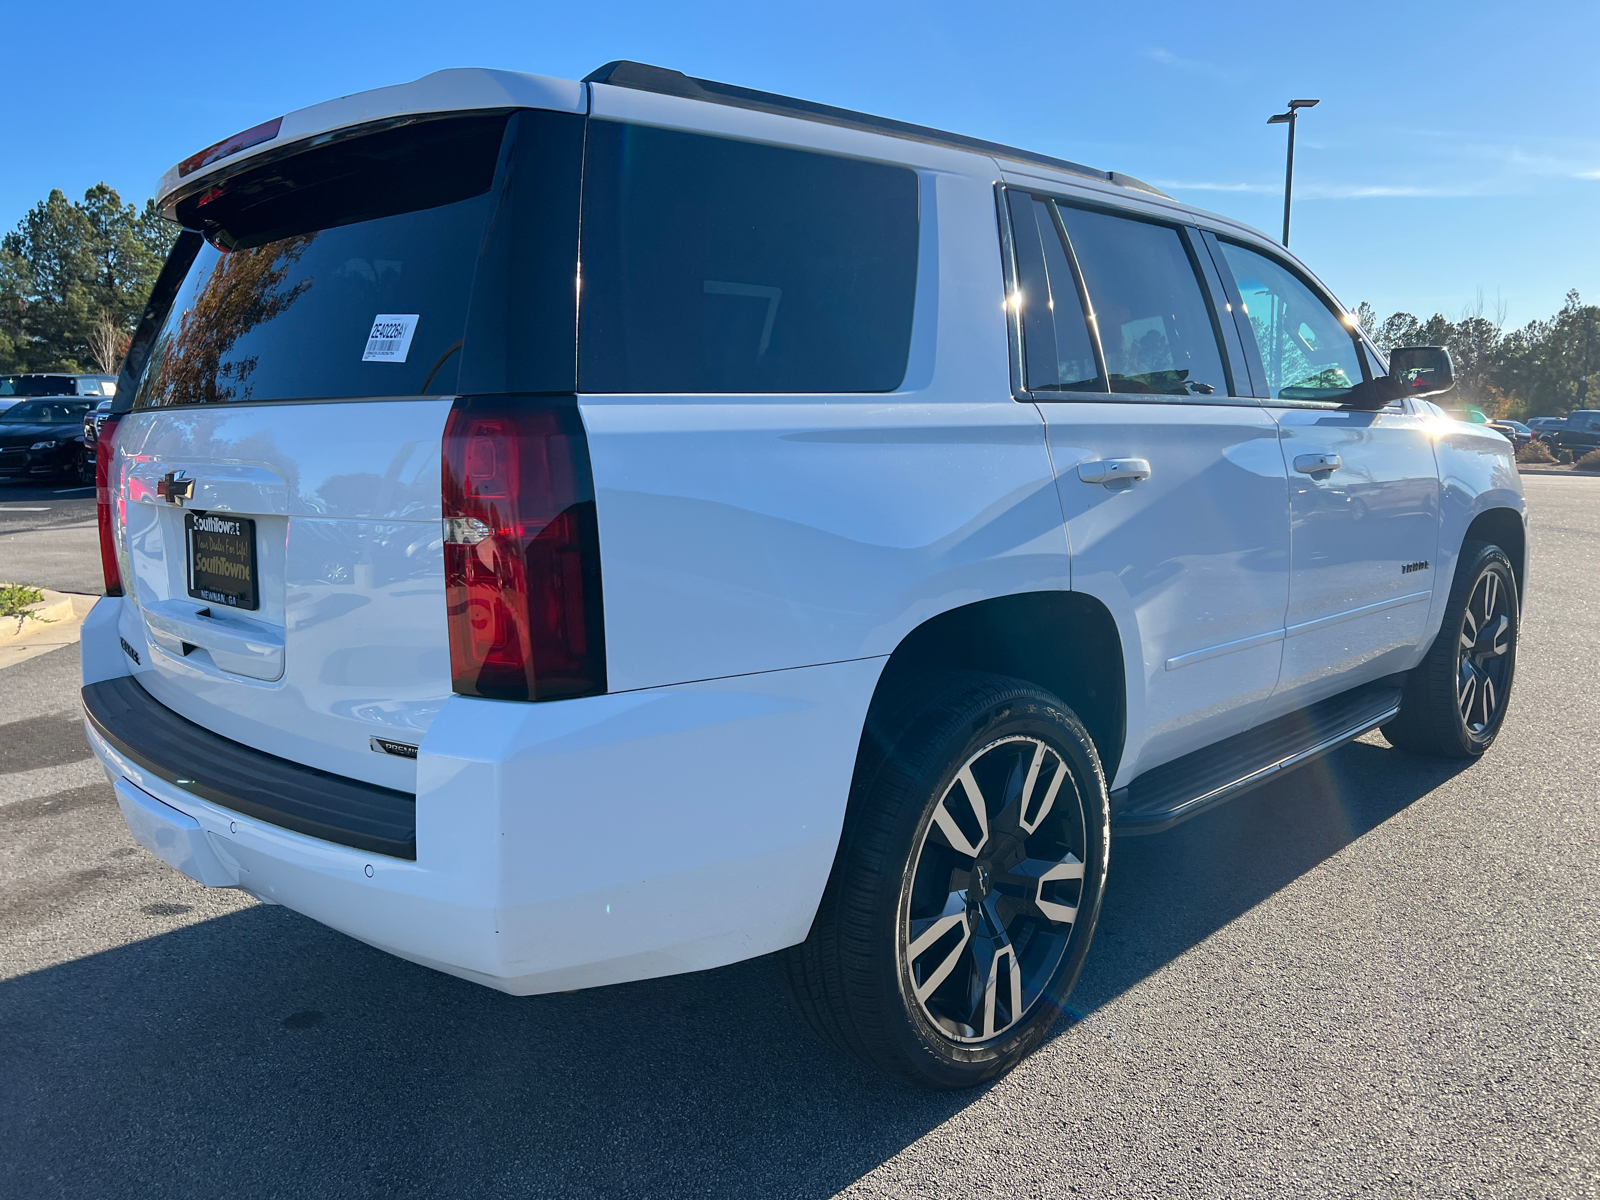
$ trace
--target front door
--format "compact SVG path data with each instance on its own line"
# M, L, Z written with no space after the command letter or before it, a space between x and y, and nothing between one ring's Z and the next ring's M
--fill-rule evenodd
M1343 394L1364 375L1359 345L1332 303L1280 260L1224 240L1221 254L1233 273L1260 359L1269 409L1277 423L1290 492L1292 566L1281 679L1269 707L1269 715L1298 708L1367 681L1412 667L1425 638L1435 583L1440 507L1437 466L1425 420L1399 402L1375 413L1341 408Z

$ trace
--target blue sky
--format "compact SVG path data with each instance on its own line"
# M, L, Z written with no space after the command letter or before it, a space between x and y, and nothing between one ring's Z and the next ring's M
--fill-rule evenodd
M101 178L141 202L166 166L223 136L296 107L450 66L487 66L578 78L608 59L627 58L1001 141L1139 176L1186 200L1277 232L1281 219L1284 130L1264 124L1292 95L1322 98L1300 123L1292 245L1347 303L1457 316L1481 294L1489 316L1502 303L1511 326L1555 311L1569 287L1600 301L1600 3L1268 4L883 3L816 0L807 4L528 4L321 0L192 9L62 1L12 8L7 17L8 42L31 48L0 111L0 228L8 228L53 186L75 197Z

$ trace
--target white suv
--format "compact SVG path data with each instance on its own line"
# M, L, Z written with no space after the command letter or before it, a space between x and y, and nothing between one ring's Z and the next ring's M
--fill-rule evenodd
M1407 750L1475 756L1495 738L1512 680L1525 560L1524 503L1508 443L1422 399L1449 384L1448 356L1424 347L1383 359L1306 268L1256 231L1183 205L1136 180L986 142L619 62L578 83L482 70L455 70L291 113L196 154L163 177L158 202L182 233L138 332L98 457L106 592L83 631L86 727L138 841L192 878L282 904L404 958L520 995L696 971L779 950L799 1008L826 1039L890 1073L932 1087L966 1086L1004 1071L1043 1039L1085 962L1106 878L1111 833L1156 832L1377 726Z

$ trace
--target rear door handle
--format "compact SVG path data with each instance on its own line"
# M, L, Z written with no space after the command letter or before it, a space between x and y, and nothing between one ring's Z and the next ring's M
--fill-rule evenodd
M1297 456L1294 460L1294 467L1297 472L1312 475L1338 470L1343 465L1340 456L1336 454L1318 453Z
M1077 468L1078 477L1084 483L1112 485L1134 483L1151 477L1151 467L1147 460L1140 458L1121 458L1081 462Z

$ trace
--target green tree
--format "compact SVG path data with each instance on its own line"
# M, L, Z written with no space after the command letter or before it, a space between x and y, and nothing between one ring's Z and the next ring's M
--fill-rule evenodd
M123 202L115 190L102 182L89 189L81 202L71 202L57 189L24 216L16 228L0 239L0 371L53 370L114 372L176 233L175 227L161 220L152 200L140 208Z

